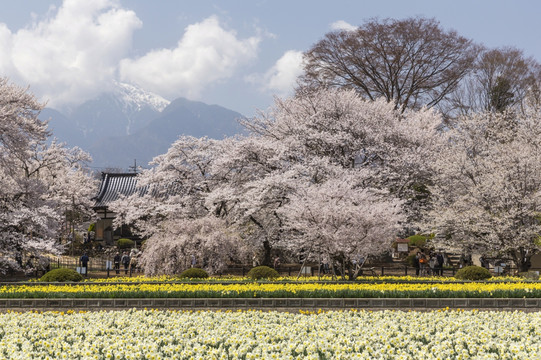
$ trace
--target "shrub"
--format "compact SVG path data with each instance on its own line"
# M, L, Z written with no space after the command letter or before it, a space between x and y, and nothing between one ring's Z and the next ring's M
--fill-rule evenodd
M455 279L468 280L484 280L492 277L488 269L478 266L466 266L458 271L455 275Z
M426 242L427 237L422 235L414 235L407 238L409 241L409 245L413 247L425 248Z
M77 282L83 280L83 276L74 270L65 268L60 268L49 271L40 278L40 281L45 282Z
M179 276L181 278L191 278L200 279L207 278L209 277L208 273L204 270L200 268L191 268L182 272Z
M117 241L117 247L120 249L126 249L131 248L133 247L135 243L131 240L126 238L122 238Z
M414 254L407 256L405 260L408 265L413 267L414 265L415 267L415 261L416 255Z
M532 280L539 280L539 276L536 272L530 271L528 272L523 272L519 273L519 277L521 277L525 279Z
M252 279L254 280L265 279L271 279L278 278L279 276L278 272L275 270L269 267L265 266L258 266L253 268L248 272L247 276Z

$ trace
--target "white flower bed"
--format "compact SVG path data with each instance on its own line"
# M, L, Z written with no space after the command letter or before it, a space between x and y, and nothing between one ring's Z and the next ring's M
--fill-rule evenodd
M456 311L414 312L391 311L329 312L317 314L248 311L244 312L208 312L142 311L124 311L75 313L65 314L53 312L39 313L12 313L0 314L0 358L13 359L522 359L541 359L541 313Z

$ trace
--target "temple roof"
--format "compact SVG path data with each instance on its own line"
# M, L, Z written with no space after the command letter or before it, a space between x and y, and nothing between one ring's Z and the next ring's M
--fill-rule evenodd
M103 208L108 206L112 202L118 199L121 195L128 196L138 192L142 196L147 191L147 187L137 187L137 174L133 173L102 173L102 177L98 195L92 199L95 200L93 208Z

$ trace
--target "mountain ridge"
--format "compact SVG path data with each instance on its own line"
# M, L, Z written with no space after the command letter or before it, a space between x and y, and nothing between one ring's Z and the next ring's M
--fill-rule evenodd
M209 105L200 101L196 101L180 98L170 101L132 85L119 83L113 91L105 92L75 108L67 114L55 109L45 108L40 115L40 119L45 120L50 119L49 125L54 137L72 147L77 146L90 153L93 159L91 166L101 168L128 168L136 159L138 164L147 164L153 157L165 153L172 143L181 135L189 135L197 137L205 136L218 139L242 133L243 129L237 120L244 117L239 113L217 105Z

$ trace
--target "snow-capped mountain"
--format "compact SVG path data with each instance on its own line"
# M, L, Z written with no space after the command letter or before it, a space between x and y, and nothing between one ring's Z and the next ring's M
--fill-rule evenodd
M50 119L49 126L55 137L71 146L78 146L91 154L94 160L92 167L109 167L128 168L136 158L138 164L145 165L155 156L166 152L170 145L182 134L200 137L221 138L243 132L237 121L243 115L216 105L209 105L180 98L171 102L155 94L125 83L117 83L113 91L107 92L78 106L67 114L53 109L43 109L40 119Z
M113 92L117 98L122 100L122 104L126 113L134 113L141 110L146 107L150 107L156 111L160 112L164 110L171 102L156 94L126 83L121 83L117 82L115 90Z
M146 114L148 111L161 113L171 102L158 95L126 83L116 83L116 87L112 94L112 98L116 100L123 113L126 117L128 121L126 128L126 135L130 135L137 128L141 127L138 121L142 118L141 114Z
M170 102L157 95L143 90L131 85L121 83L117 83L113 91L102 94L96 98L88 101L79 106L71 113L69 117L76 121L77 125L83 132L85 138L92 139L100 134L95 134L95 130L109 128L109 134L118 136L129 135L135 131L145 126L165 108Z

